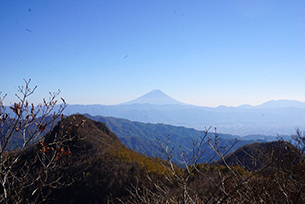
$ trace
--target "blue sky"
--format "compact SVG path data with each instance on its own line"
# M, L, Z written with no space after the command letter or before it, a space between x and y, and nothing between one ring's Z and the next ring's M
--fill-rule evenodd
M38 85L36 92L30 99L35 103L41 102L41 98L48 97L48 91L61 90L61 95L69 104L117 104L134 99L154 89L159 89L170 96L182 102L197 105L214 107L219 105L236 106L243 104L258 105L269 100L286 99L305 101L305 1L278 1L248 0L196 1L164 0L84 1L2 0L0 4L0 76L0 90L8 95L5 102L15 101L14 95L19 85L23 85L23 78L32 79L32 85Z

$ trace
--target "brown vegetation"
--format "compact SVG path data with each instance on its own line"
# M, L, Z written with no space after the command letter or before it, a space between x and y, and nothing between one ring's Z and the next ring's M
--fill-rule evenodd
M25 81L27 86L18 88L22 96L17 98L21 101L13 104L10 108L13 112L13 117L7 113L2 102L4 98L0 98L1 134L1 158L0 163L1 203L126 203L130 204L145 203L305 203L305 163L304 159L305 143L305 133L297 130L292 142L286 142L280 139L274 142L247 145L227 156L228 150L238 142L233 140L230 147L219 147L217 132L212 138L208 138L209 127L204 135L196 140L190 141L191 149L180 149L181 160L184 167L173 164L173 149L169 148L170 137L165 145L159 141L165 160L158 158L148 157L132 150L123 145L117 136L107 128L105 124L91 120L81 115L74 115L64 118L61 114L66 102L53 114L58 93L51 94L50 100L43 103L36 108L25 99L35 91L29 88L29 81ZM204 154L203 144L208 144L215 154L210 160L217 156L220 160L213 163L197 163ZM18 143L18 136L23 142L13 150L14 144Z
M163 147L165 156L170 164L165 166L170 174L165 174L166 182L162 181L150 180L154 185L153 189L146 186L139 186L133 189L132 194L133 198L124 202L129 203L305 203L304 181L305 177L303 143L305 135L298 130L293 140L298 142L296 146L292 145L291 142L286 142L280 139L274 142L249 145L241 148L234 153L225 158L227 150L221 150L217 145L217 134L215 134L216 140L204 137L197 141L193 141L193 149L187 150L193 152L193 157L188 159L184 157L184 151L180 152L185 165L184 171L171 163L171 152L167 149L168 145ZM215 152L222 159L212 164L197 164L198 157L205 152L200 151L200 147L203 142L207 142Z

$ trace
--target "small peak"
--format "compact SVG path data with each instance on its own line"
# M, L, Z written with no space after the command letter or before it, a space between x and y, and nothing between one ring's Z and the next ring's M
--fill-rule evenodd
M163 92L158 89L154 89L150 92L152 93L159 92Z

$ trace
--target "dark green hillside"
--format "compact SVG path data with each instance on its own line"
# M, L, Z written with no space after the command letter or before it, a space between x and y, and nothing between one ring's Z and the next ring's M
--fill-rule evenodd
M174 161L178 164L182 161L179 154L179 149L180 145L184 151L186 148L190 148L190 142L204 136L205 132L196 130L192 128L178 127L169 125L161 124L154 124L137 122L133 122L129 120L125 119L120 119L112 117L95 116L91 116L87 114L86 116L94 120L103 122L115 133L126 146L132 149L144 154L148 156L156 156L163 157L157 141L157 137L165 145L168 135L170 135L170 145L176 149L174 157ZM219 140L219 146L224 147L231 147L231 140L234 140L236 138L241 139L240 137L227 134L218 134ZM204 144L203 149L205 152L201 158L200 162L207 162L216 154L210 148L208 144ZM231 152L242 146L246 144L250 144L254 142L262 142L262 140L241 140L231 149L230 153ZM215 134L211 131L207 137L213 138Z

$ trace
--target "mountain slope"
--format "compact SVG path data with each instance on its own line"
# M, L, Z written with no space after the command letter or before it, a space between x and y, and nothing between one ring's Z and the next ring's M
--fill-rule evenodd
M54 172L50 172L50 178L59 174L58 182L62 184L60 188L56 188L49 191L52 186L44 186L38 187L43 190L41 193L47 192L49 195L44 202L51 203L107 203L107 199L112 197L118 197L122 199L130 195L127 189L131 189L131 185L136 185L139 179L142 183L147 181L146 177L148 172L155 177L161 176L165 168L154 158L145 156L126 147L112 131L103 123L89 119L81 115L72 115L60 121L46 137L43 144L50 145L62 135L69 138L78 138L64 143L62 148L57 149L50 146L51 150L64 152L59 159L61 168ZM39 153L35 150L41 148L40 143L29 147L18 166L27 163ZM27 178L32 178L38 172L44 172L43 166L39 165L32 165L30 173ZM30 199L32 198L33 189L29 188L20 192L25 198ZM69 155L64 151L69 150ZM31 202L29 200L25 204Z
M162 144L166 144L168 136L170 136L170 146L175 147L174 156L174 160L177 164L181 162L180 151L179 147L185 150L188 148L191 148L190 142L193 140L199 139L205 135L205 131L199 131L191 128L179 127L169 125L161 124L151 124L147 123L133 122L128 120L111 117L95 116L91 116L86 114L86 117L90 118L94 120L103 122L115 133L126 146L132 149L142 153L148 156L158 156L162 158L162 153L157 139L159 139ZM250 144L254 142L262 142L265 140L244 140L240 137L227 134L218 133L219 142L219 146L230 146L232 140L236 138L240 140L231 150L231 152L242 146L246 144ZM202 147L205 152L200 162L208 162L214 153L206 142ZM206 137L214 138L214 133L210 132Z
M280 140L276 141L261 143L254 143L245 145L240 147L235 151L225 157L226 163L229 165L235 166L239 165L249 171L260 169L267 165L271 161L281 161L282 165L290 169L292 165L299 162L300 155L300 151L293 145L289 142ZM223 161L220 160L214 163L216 165L224 165Z
M136 185L137 179L141 179L144 182L146 178L146 172L150 172L155 175L161 175L163 171L162 165L153 158L149 158L130 149L123 145L117 136L103 123L91 120L81 115L76 116L76 122L86 119L86 125L90 130L83 141L79 141L81 145L79 149L74 150L76 158L74 159L93 158L82 162L87 166L79 171L81 175L76 174L77 179L80 175L83 179L73 184L73 185L60 192L60 195L56 195L57 199L57 203L106 203L107 197L110 198L111 196L123 198L129 195L128 188L131 188L131 184ZM84 145L91 148L89 151L84 152ZM66 122L71 122L70 116ZM81 131L87 131L86 129Z

